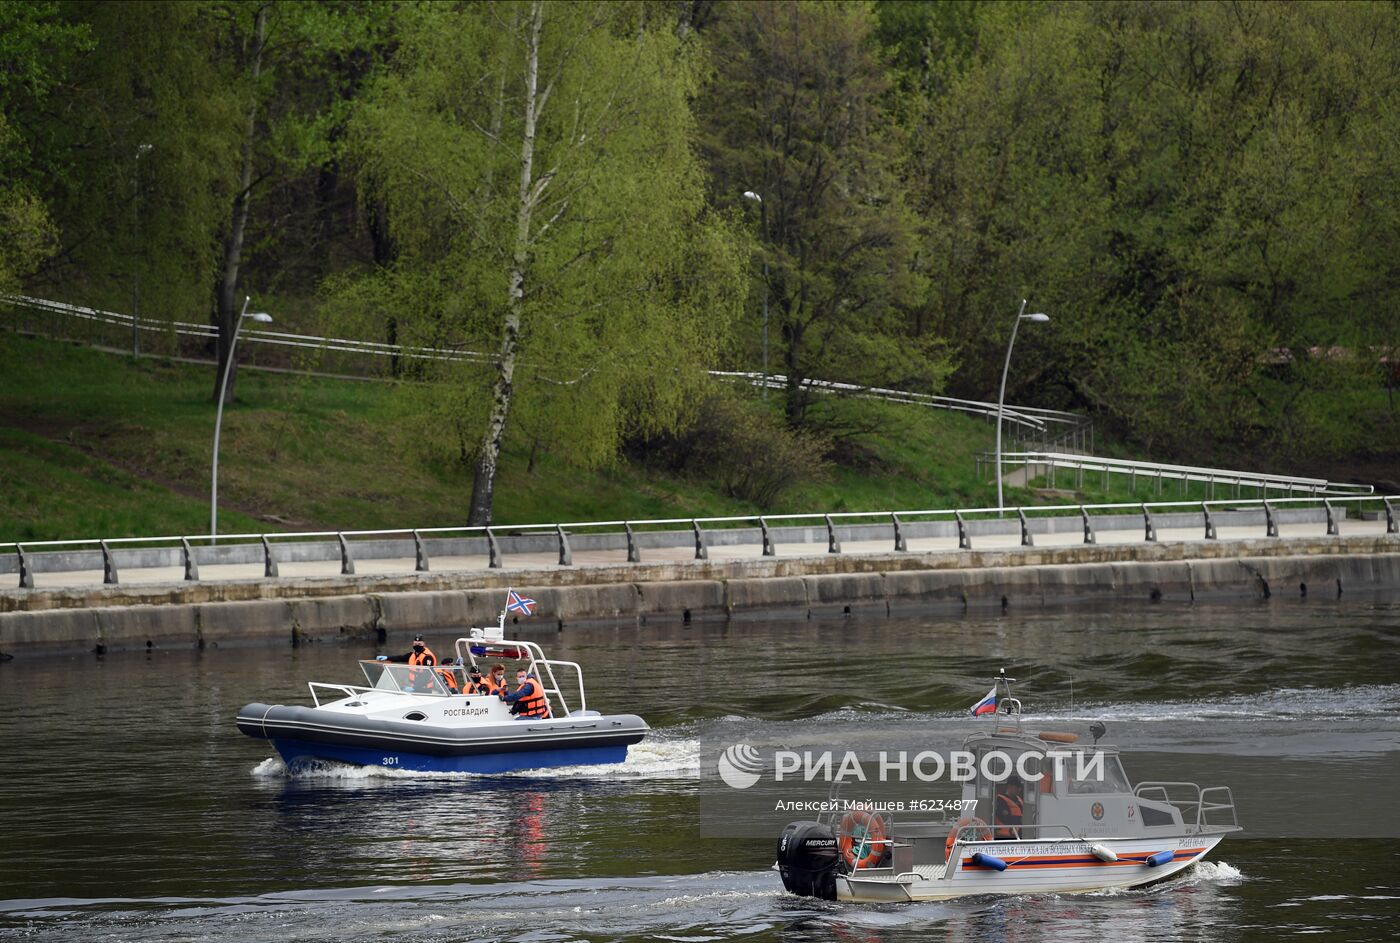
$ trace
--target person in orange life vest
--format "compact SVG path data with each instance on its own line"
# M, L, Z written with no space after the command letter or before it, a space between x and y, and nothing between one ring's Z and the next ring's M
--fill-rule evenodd
M505 673L505 666L501 663L492 664L489 674L482 679L488 694L499 694L506 690Z
M455 663L451 666L437 668L438 673L449 695L456 695L465 693L462 683L458 681L460 668Z
M512 713L516 714L518 719L535 719L546 718L550 716L542 685L536 677L523 668L517 670L517 685L515 690L507 694L503 690L499 695L502 700L512 705Z
M433 652L428 649L422 636L415 637L411 651L403 655L388 656L384 655L377 656L376 660L394 663L406 663L412 665L436 666L439 662Z
M461 693L468 696L481 695L492 693L488 687L486 681L481 674L479 668L473 664L468 671L466 683Z
M413 666L435 666L439 663L435 655L427 646L422 635L415 637L411 651L403 655L389 656L379 655L376 660L394 663L406 663ZM410 671L407 676L407 685L405 690L412 691L420 686L431 690L431 683L421 680L418 672Z
M1012 778L997 792L995 821L998 827L995 832L995 838L1019 838L1019 827L1023 822L1023 797L1020 780Z

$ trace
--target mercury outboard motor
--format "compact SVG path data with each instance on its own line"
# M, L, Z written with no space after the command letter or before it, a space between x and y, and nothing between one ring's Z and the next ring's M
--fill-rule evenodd
M791 894L836 901L836 873L841 860L836 836L830 826L812 821L799 821L786 825L777 844L777 863L784 886Z

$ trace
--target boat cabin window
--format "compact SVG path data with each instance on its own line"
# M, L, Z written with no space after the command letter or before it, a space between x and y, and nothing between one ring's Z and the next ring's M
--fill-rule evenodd
M1080 756L1070 757L1065 764L1064 769L1067 776L1066 791L1069 795L1132 793L1132 786L1128 781L1118 756L1111 754L1103 754L1102 776L1092 762L1093 754L1085 754L1083 759L1087 768L1087 775L1077 779L1077 774L1080 770Z

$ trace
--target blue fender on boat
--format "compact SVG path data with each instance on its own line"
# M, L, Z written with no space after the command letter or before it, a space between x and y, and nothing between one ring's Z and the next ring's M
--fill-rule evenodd
M1175 856L1173 851L1162 851L1149 856L1145 860L1145 864L1149 867L1156 867L1172 863Z
M1000 872L1006 870L1008 866L1006 862L1002 859L991 855L978 852L971 855L971 862L972 864L990 868Z

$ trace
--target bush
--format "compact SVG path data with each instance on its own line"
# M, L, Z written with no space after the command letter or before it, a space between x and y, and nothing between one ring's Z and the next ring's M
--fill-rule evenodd
M822 479L826 476L825 442L815 435L790 430L779 417L727 387L717 387L705 395L694 411L694 418L679 431L629 443L628 453L642 462L693 478L714 482L728 496L748 501L761 508L772 507L786 490L802 482Z

